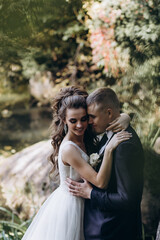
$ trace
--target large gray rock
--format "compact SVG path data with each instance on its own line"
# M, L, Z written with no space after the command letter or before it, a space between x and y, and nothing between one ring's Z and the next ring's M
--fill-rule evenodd
M0 164L0 173L2 194L4 199L6 199L6 205L18 212L21 217L26 218L31 217L37 210L48 196L55 188L54 181L50 180L49 173L52 167L48 160L48 156L51 154L52 148L50 140L46 141L43 141L26 148L10 157L5 159L1 159Z

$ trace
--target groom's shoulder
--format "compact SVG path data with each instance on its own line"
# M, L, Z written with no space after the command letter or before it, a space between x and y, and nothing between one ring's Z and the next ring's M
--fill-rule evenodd
M135 132L137 134L134 128L130 125L129 125L125 131L131 132Z
M135 129L130 125L129 125L127 129L124 131L127 131L131 133L133 134L131 135L135 138L136 136L139 140L139 137Z
M132 137L128 140L125 142L124 143L128 143L129 145L129 143L134 145L139 146L137 145L141 146L141 142L139 137L137 133L134 128L130 125L129 125L127 129L124 131L127 131L131 133L132 133ZM123 142L121 143L123 144Z
M116 153L115 157L122 154L126 155L130 154L129 155L137 158L137 162L140 158L142 163L144 162L144 152L142 144L138 135L134 129L129 124L129 126L125 131L132 133L132 137L130 139L123 142L118 145L115 151Z

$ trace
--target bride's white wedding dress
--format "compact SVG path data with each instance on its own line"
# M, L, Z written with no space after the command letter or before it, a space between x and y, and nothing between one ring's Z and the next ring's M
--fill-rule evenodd
M44 203L33 220L22 239L23 240L84 240L83 231L83 223L84 205L84 201L82 198L73 196L69 193L67 187L65 183L66 178L69 177L75 180L80 180L80 176L71 166L67 166L63 164L61 157L61 153L62 149L66 144L70 144L74 145L81 154L82 158L86 161L90 160L88 156L78 145L71 141L67 141L61 145L59 151L58 161L59 167L60 181L60 185L49 197Z

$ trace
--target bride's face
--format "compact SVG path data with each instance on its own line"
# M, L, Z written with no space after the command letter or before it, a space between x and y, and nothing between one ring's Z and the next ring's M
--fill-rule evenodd
M80 136L84 135L84 133L88 125L88 116L86 110L84 108L80 108L76 109L70 108L72 109L67 109L66 112L65 124L67 124L68 128L68 132L75 135Z

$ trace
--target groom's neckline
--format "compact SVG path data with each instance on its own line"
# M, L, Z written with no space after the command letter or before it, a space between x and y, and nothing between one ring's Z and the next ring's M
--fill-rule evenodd
M99 155L103 155L101 154L104 153L105 148L108 143L114 134L114 132L110 131L108 131L103 134L106 134L108 139L105 144L100 148L102 149L99 149Z
M109 140L113 134L114 133L110 130L111 131L106 131L98 135L97 136L99 140L100 141L104 135L105 133L107 136Z

